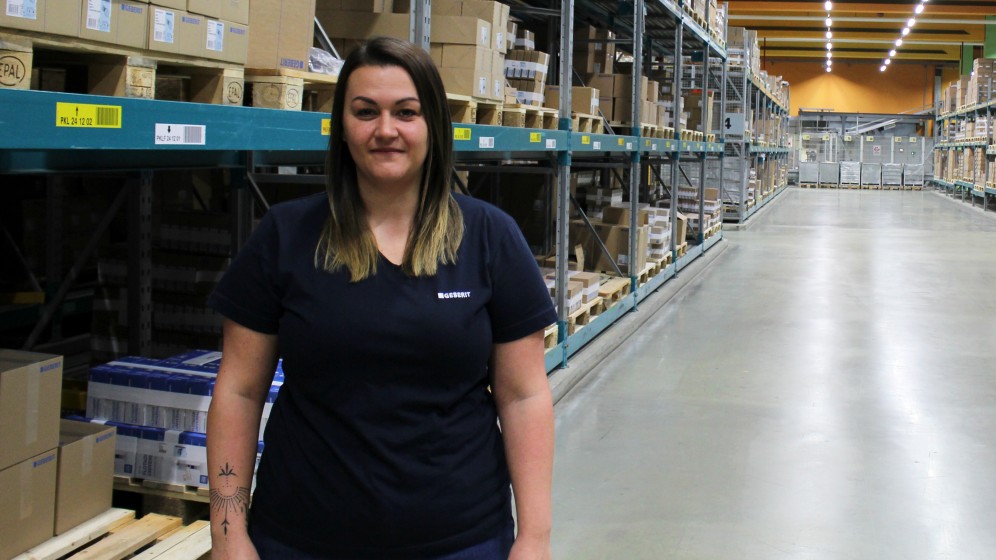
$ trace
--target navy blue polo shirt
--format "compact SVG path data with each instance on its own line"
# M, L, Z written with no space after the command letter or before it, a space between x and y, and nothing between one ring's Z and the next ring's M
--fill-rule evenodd
M258 332L276 334L286 379L269 418L250 519L256 528L298 549L345 558L419 557L446 554L495 537L510 520L510 481L493 398L488 391L488 363L493 343L514 341L555 322L557 317L536 263L515 221L489 204L457 194L466 227L456 264L441 266L434 277L412 278L381 256L375 276L352 284L346 271L330 273L314 268L314 251L330 208L324 194L273 206L211 296L208 304L230 319Z

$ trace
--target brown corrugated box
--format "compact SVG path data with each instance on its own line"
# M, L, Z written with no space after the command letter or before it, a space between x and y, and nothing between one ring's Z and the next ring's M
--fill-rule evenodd
M220 17L221 19L235 23L245 25L249 25L249 4L250 0L221 0L221 7L222 9Z
M80 0L39 0L14 5L8 0L0 2L0 27L41 32L60 35L76 37L80 27ZM85 10L86 1L82 1L83 5Z
M57 465L57 450L54 448L30 457L14 465L0 470L0 558L11 558L45 541L53 536L53 528Z
M80 14L80 25L77 32L79 37L121 46L125 46L137 48L146 48L148 43L148 32L150 7L148 3L128 0L113 0L110 13L100 17L89 11L87 2L82 2Z
M205 16L178 11L176 22L176 43L177 53L194 57L204 57L206 53L207 20Z
M196 14L219 19L222 17L222 0L188 0L185 8L189 13Z
M306 71L308 57L314 34L315 0L253 1L250 5L249 25L250 29L249 44L246 66L254 68L287 68Z
M316 15L329 37L339 39L349 39L360 40L378 35L398 38L407 40L410 26L409 16L404 14L331 11L319 10ZM251 32L256 32L254 27Z
M187 0L150 0L151 4L158 6L172 9L182 11L186 11L187 5Z
M0 470L57 446L63 361L62 356L14 350L0 349Z
M111 507L114 471L115 445L115 429L108 426L62 419L60 423L58 472L56 488L54 533L58 535L99 514Z
M491 23L475 17L453 16L433 16L430 34L431 42L450 44L476 45L483 47L492 47Z
M148 32L148 49L161 52L177 53L177 46L176 27L180 12L174 9L152 5L149 9Z

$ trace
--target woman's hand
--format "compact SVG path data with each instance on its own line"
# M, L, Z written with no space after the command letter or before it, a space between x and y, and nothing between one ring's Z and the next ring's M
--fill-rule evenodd
M532 537L524 535L518 535L515 540L509 556L509 560L551 560L552 556L551 551L551 547L549 535Z

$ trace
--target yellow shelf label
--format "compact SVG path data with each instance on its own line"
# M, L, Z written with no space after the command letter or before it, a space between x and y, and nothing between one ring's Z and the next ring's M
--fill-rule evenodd
M467 141L472 140L472 130L468 128L454 128L454 140Z
M618 141L617 140L619 146L621 146L625 145L625 142L623 138L619 138Z
M56 102L56 127L96 128L122 128L122 107L118 106L72 103Z
M321 134L324 136L330 136L331 130L331 119L321 119Z
M533 143L538 143L542 142L543 134L539 132L531 132L530 135L530 142Z
M589 145L590 143L590 136L586 135L581 136L581 141L582 145Z

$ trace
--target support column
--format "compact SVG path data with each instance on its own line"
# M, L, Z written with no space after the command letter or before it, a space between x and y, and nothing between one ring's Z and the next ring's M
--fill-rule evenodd
M983 56L986 58L996 58L996 16L987 16L986 19L987 25L985 26Z
M560 67L560 95L559 128L568 132L567 146L557 148L563 150L558 153L557 169L556 268L556 300L558 316L558 342L566 341L568 331L567 314L567 272L569 251L571 144L572 68L574 13L574 0L561 0ZM562 367L567 367L567 352L563 352Z
M961 75L967 75L971 74L973 65L974 49L971 45L962 45L961 62Z

